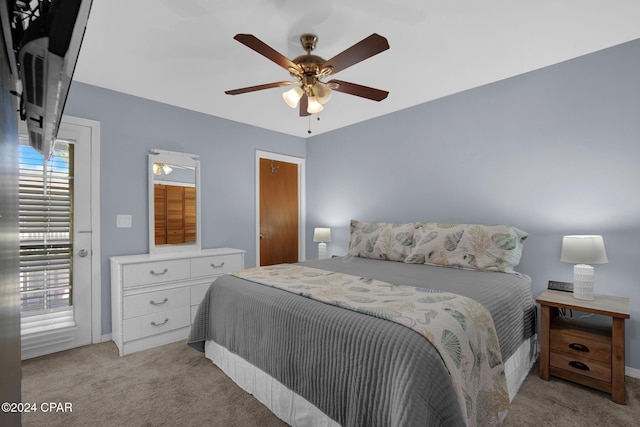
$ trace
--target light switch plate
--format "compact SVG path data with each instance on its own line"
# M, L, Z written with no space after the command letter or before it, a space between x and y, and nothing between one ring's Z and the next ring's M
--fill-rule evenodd
M573 292L573 283L567 282L554 281L550 280L548 283L548 289L556 290L560 291L569 292Z
M130 215L124 215L118 214L117 216L117 220L116 224L117 228L131 228L132 226L132 216Z

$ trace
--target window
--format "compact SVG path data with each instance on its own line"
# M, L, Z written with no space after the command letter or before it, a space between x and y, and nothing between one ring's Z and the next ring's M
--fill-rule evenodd
M73 249L72 239L73 173L73 144L58 140L54 145L54 151L50 158L45 161L43 155L30 146L27 140L21 138L19 150L19 231L20 249L19 256L22 335L61 327L74 326L73 315L72 259Z

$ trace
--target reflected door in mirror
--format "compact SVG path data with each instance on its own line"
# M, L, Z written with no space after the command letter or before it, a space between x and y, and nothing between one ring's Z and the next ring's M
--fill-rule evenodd
M196 242L196 193L194 187L189 187L170 185L154 184L154 207L155 245L191 243Z

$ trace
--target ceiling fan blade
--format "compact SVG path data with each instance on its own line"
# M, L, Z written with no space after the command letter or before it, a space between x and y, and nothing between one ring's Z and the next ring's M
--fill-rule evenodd
M390 92L382 90L339 80L332 80L326 83L332 90L349 94L373 100L378 101L384 100Z
M377 54L389 49L389 45L386 38L375 33L333 57L322 64L321 69L328 67L332 68L334 74Z
M288 71L292 69L302 72L296 64L251 34L237 34L234 38L236 40L260 54L269 59Z
M281 82L276 82L259 85L225 91L225 94L231 95L235 95L272 88L285 86L297 83L298 82L286 81L279 81Z
M306 94L303 94L303 95L299 102L300 111L299 116L304 117L311 115L307 110L308 106L308 98Z

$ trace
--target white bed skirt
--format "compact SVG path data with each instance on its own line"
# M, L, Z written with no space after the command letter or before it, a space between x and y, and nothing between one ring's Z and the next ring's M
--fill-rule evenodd
M244 390L252 395L279 418L291 426L340 427L337 423L326 415L315 406L297 394L263 371L213 341L206 341L205 346L205 355L238 385ZM538 356L538 344L537 336L534 336L522 343L516 352L505 362L505 370L510 400L513 400Z

